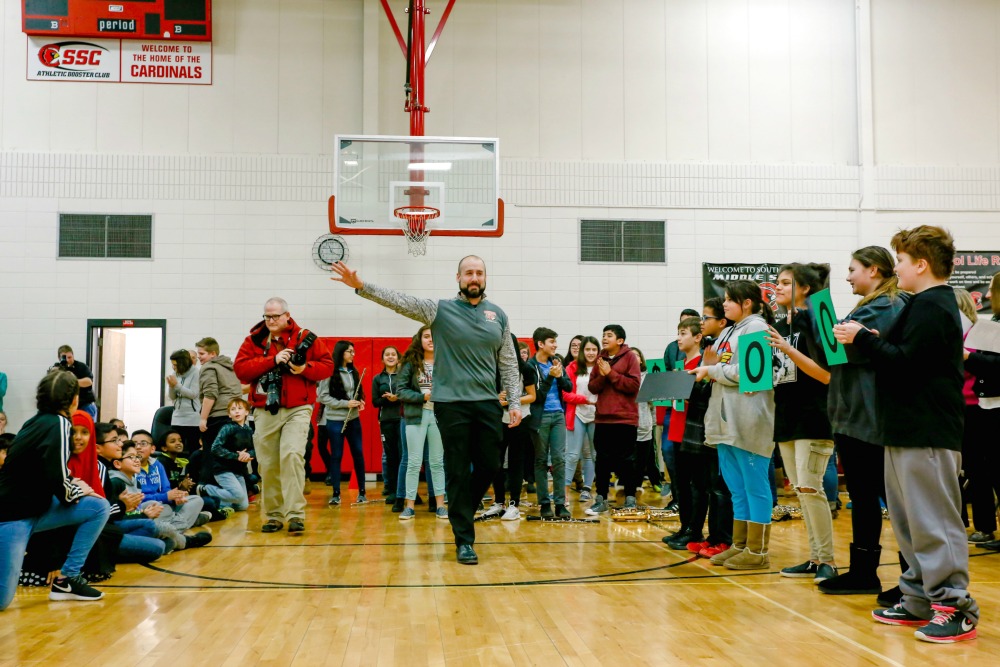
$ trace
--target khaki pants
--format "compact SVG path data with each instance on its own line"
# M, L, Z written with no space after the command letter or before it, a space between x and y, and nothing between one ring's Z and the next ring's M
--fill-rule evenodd
M304 481L304 455L312 411L311 404L290 408L280 408L277 414L273 415L262 409L255 410L255 425L254 444L261 480L261 508L266 518L283 521L294 518L304 519L306 503L303 493Z

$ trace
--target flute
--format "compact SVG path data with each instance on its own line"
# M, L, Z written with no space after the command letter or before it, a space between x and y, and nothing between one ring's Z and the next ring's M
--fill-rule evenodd
M361 370L361 375L358 379L358 383L354 387L354 393L351 397L352 402L358 400L358 392L361 391L361 384L365 378L365 374L369 370L365 368ZM347 415L344 419L344 424L361 415L361 410L358 410L357 414L352 416L351 413L355 408L347 408Z

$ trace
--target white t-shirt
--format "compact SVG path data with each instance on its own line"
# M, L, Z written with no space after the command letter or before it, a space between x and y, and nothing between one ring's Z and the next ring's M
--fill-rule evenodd
M418 377L418 383L422 393L426 396L430 396L432 391L433 377L433 362L423 361L423 371ZM423 409L430 410L434 409L433 401L428 400L423 403Z
M593 422L596 416L596 405L592 403L578 404L575 409L575 415L582 423L587 424ZM591 393L588 386L590 377L589 373L576 376L575 383L577 394L584 396L590 401L597 401L597 396Z

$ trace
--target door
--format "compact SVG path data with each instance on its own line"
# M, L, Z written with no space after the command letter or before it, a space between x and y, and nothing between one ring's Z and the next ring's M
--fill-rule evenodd
M106 422L113 418L122 419L130 431L141 429L151 430L154 412L163 404L165 393L166 359L165 340L166 320L88 320L88 363L95 376L94 384L99 408L99 421Z

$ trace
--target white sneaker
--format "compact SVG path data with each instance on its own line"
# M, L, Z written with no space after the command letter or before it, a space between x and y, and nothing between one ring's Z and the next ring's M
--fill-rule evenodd
M504 513L504 506L499 503L493 503L489 508L482 513L481 517L491 517L498 516Z
M521 516L519 510L518 506L511 502L501 518L501 520L506 521L514 521L519 520Z

